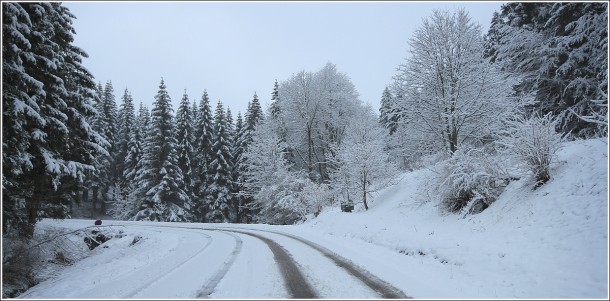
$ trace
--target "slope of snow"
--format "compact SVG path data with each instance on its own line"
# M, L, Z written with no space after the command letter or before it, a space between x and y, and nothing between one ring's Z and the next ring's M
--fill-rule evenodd
M511 183L497 201L480 214L464 216L441 214L434 202L427 201L429 192L424 189L431 176L430 170L420 170L404 174L400 183L382 191L371 201L370 210L344 213L337 208L327 209L315 219L294 226L163 223L104 221L104 225L124 225L124 236L109 241L92 251L88 257L64 269L54 277L32 288L19 298L117 298L123 296L165 298L194 298L201 287L201 279L208 277L219 267L207 266L179 270L172 267L191 258L206 244L225 246L224 251L204 252L202 256L218 258L208 262L227 262L230 251L236 248L236 241L221 232L189 229L167 229L151 228L146 225L179 227L248 229L273 239L284 246L315 282L327 275L353 288L354 296L359 290L330 263L314 259L320 256L304 245L278 235L262 232L266 230L296 234L333 251L400 289L412 298L608 298L608 147L606 138L566 143L553 170L553 180L533 191L533 181L529 176ZM260 240L242 234L243 248L226 274L208 297L215 298L286 298L287 294L270 252ZM91 220L43 221L37 227L58 227L76 229L93 225ZM316 288L322 296L334 296L333 288L317 283ZM171 278L177 274L176 281L156 281L163 272ZM144 238L134 244L133 239L138 236Z
M532 177L525 177L510 184L498 200L480 214L466 216L441 214L433 202L426 202L425 182L430 178L430 170L420 170L405 174L400 183L379 193L366 212L342 213L338 208L324 212L316 219L299 226L301 232L333 237L328 241L337 241L342 239L359 240L386 248L402 255L396 265L409 274L405 280L396 282L410 296L418 298L606 298L608 294L608 147L606 139L568 142L558 155L558 164L554 167L552 180L534 191Z

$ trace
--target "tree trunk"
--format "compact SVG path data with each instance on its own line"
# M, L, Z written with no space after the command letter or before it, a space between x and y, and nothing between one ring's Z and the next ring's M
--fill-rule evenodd
M94 218L95 211L97 206L98 190L98 186L93 186L92 191L92 195L91 214L91 218Z
M367 182L367 176L366 171L363 175L363 181L362 186L363 192L362 190L363 196L363 203L366 211L367 209L368 211L367 196L366 190Z
M313 181L313 175L312 156L313 145L312 136L312 131L311 126L308 125L307 128L308 149L308 175L311 181L312 179Z

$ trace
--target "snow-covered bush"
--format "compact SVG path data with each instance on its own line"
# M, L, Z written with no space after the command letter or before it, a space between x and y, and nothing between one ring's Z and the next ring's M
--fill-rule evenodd
M59 267L69 265L87 256L87 247L82 241L83 231L76 231L66 232L66 229L51 227L40 227L36 226L32 239L27 240L13 235L2 236L2 298L14 298L33 286L45 280L48 276L50 271L54 271Z
M438 191L442 209L454 213L478 213L495 201L511 178L497 161L495 156L490 155L490 150L464 147L458 150L448 159L436 165L437 177L432 181L433 191Z
M3 237L2 242L3 253L2 264L2 285L3 287L2 298L14 298L30 287L36 285L38 281L35 276L35 266L40 262L41 256L39 249L30 249L27 241L14 238L7 238Z
M561 138L560 134L556 132L557 119L552 116L551 113L541 116L535 112L531 117L527 118L519 116L508 122L508 126L498 142L503 148L504 152L515 159L532 172L536 181L535 188L545 183L551 178L550 171L550 166L555 158L555 154L561 147Z
M313 182L303 175L288 172L282 177L278 177L276 183L263 186L254 197L255 202L259 208L258 220L263 223L278 224L293 224L298 221L304 220L310 214L316 215L320 212L325 201L324 197L326 189L322 186Z
M256 220L263 223L278 224L292 224L300 220L305 220L309 214L317 215L321 211L322 207L329 198L325 185L317 184L310 180L305 171L293 170L291 165L286 158L287 152L287 145L273 130L275 125L270 121L260 123L252 138L252 141L244 155L244 163L246 167L244 189L239 193L246 197L252 197L254 201L250 209L257 213Z

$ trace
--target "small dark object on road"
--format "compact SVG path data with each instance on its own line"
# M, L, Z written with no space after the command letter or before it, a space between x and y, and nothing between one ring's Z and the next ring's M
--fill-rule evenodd
M102 225L102 221L100 220L96 220L94 224L95 225Z

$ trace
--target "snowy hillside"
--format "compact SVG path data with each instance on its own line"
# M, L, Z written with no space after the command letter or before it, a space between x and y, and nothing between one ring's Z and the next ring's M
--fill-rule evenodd
M533 180L527 176L510 184L498 200L480 214L467 216L441 215L433 202L420 203L427 198L421 188L430 175L430 170L421 170L404 174L402 182L379 193L368 212L341 213L338 209L322 213L319 218L300 226L312 232L328 234L334 237L356 239L382 246L403 254L403 261L397 264L409 270L412 278L404 279L402 288L412 296L423 298L606 298L608 294L608 146L606 138L567 143L559 153L559 163L555 166L552 180L536 190L531 190Z

